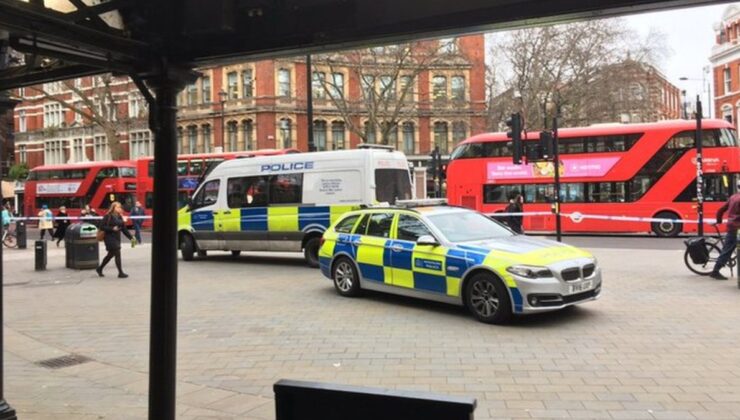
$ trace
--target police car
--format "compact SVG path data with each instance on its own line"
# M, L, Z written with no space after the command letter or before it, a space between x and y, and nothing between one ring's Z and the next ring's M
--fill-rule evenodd
M337 292L343 296L357 296L363 289L379 291L466 306L478 320L488 323L505 323L512 315L554 310L596 299L601 293L601 272L594 257L586 251L553 241L516 234L503 225L475 211L442 205L424 206L398 202L403 205L392 208L367 208L347 213L324 233L319 254L320 267L324 275L333 280Z

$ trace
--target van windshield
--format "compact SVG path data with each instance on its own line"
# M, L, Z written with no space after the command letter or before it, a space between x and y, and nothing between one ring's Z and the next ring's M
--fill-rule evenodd
M411 199L412 195L409 171L404 169L375 169L376 200L379 202L386 202L391 204L395 204L396 200L404 200Z

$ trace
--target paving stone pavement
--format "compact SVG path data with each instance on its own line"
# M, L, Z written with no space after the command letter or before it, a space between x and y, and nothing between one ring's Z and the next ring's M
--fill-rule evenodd
M519 318L510 326L489 326L474 321L462 308L379 294L354 299L340 298L317 270L308 269L298 255L252 254L235 259L222 253L204 261L180 262L178 346L178 419L274 419L272 384L282 378L322 381L477 397L476 419L539 418L625 419L740 419L740 291L734 281L720 282L694 276L684 268L681 250L609 249L608 238L598 238L592 248L604 270L604 294L601 300L556 313ZM32 250L5 250L5 382L7 399L23 419L146 419L150 272L149 246L124 249L124 267L132 276L124 280L115 278L112 266L104 279L91 272L64 269L64 250L50 249L48 271L34 273ZM90 362L54 370L38 366L33 362L72 353L92 358Z

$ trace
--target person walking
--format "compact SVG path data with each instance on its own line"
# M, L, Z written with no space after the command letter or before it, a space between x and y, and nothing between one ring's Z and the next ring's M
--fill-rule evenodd
M57 238L56 246L59 247L60 242L64 239L67 229L71 223L65 206L61 206L56 216L56 230L53 237Z
M49 237L53 240L53 215L51 211L46 204L42 204L42 210L38 214L39 219L40 239L43 240L45 236L45 233L49 232Z
M102 262L95 270L100 277L104 277L103 270L111 259L115 259L115 263L118 270L118 278L126 278L129 276L122 270L121 251L121 232L132 242L132 247L136 245L136 240L126 228L122 214L123 210L120 202L113 202L110 207L107 213L103 218L100 224L100 229L104 231L104 241L107 253Z
M87 204L81 212L81 217L85 223L91 224L97 227L101 227L100 226L101 219L96 219L99 217L96 211Z
M512 197L509 201L509 203L505 209L505 213L519 213L523 212L523 196L519 193L514 193ZM506 224L515 232L519 234L524 234L522 227L523 217L522 215L508 215L506 218Z
M134 233L137 243L142 243L141 235L141 231L144 221L143 216L145 216L145 212L140 202L136 200L135 205L131 210L130 215L132 219L132 223L134 228Z
M3 206L2 215L2 222L3 228L4 230L8 230L11 223L11 218L12 218L10 209L8 204L7 204Z
M731 257L737 245L737 234L740 227L740 192L736 192L729 199L718 211L716 215L716 224L722 224L723 215L726 211L728 213L727 224L727 232L723 247L714 267L710 277L717 280L727 280L727 277L723 275L720 271L727 263ZM740 191L740 180L737 185L737 191Z

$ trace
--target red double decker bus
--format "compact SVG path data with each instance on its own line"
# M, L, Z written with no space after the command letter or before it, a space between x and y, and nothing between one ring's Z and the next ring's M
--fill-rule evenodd
M107 209L112 201L120 201L128 212L134 202L137 184L136 171L134 163L130 161L101 161L97 162L38 166L29 171L29 175L25 185L24 204L24 211L26 216L36 216L43 205L47 205L54 213L60 206L66 206L69 216L78 216L85 205L89 205L101 214Z
M197 187L200 179L211 166L225 160L258 156L276 155L294 153L300 153L299 149L266 149L255 151L220 153L179 155L177 164L178 178L178 208L183 207L192 193ZM137 184L137 198L142 204L149 216L153 206L154 184L153 178L154 174L154 162L153 157L136 159L136 165L138 177Z
M562 217L564 232L605 232L638 233L653 232L660 236L675 236L682 232L695 232L698 224L689 222L697 219L695 121L681 120L642 124L612 124L559 130L559 145L562 213L577 214L572 218ZM513 165L511 142L504 133L478 135L464 141L453 152L447 170L447 193L449 202L488 213L502 212L512 194L520 193L524 196L525 212L550 212L554 198L554 166L552 162L541 162ZM734 128L724 120L703 120L704 213L710 221L720 206L734 191L740 168L740 150ZM555 231L555 214L524 216L524 229L531 231ZM540 133L528 133L525 148L535 147ZM670 219L666 221L622 221L614 217Z

